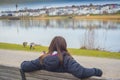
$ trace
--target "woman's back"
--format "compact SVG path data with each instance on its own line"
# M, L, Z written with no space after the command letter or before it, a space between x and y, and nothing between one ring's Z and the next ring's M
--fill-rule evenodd
M92 68L85 68L79 64L79 63L75 61L67 50L67 46L66 42L64 38L60 36L56 36L52 41L48 49L48 53L45 53L38 58L34 60L30 61L24 61L21 65L22 70L26 72L29 72L37 70L41 70L41 69L49 71L58 72L65 72L70 73L75 76L79 78L87 78L93 76L100 76L102 75L102 71L100 69Z

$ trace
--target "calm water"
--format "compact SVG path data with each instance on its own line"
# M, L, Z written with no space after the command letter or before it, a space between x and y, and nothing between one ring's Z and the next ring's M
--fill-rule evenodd
M79 48L83 46L84 46L90 49L97 49L116 52L120 52L120 22L111 21L93 20L77 20L69 19L65 19L63 20L15 20L0 20L0 42L14 43L21 44L26 41L26 42L30 43L33 42L37 44L42 44L40 45L48 46L54 36L62 36L66 39L68 46L68 47L75 48Z

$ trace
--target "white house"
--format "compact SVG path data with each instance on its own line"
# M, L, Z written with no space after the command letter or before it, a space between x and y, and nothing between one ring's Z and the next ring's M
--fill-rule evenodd
M39 14L41 15L46 14L46 11L44 10L40 10Z

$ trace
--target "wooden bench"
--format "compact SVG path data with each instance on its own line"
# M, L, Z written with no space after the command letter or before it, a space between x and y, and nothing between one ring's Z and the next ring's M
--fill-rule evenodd
M52 72L44 71L42 70L33 72L25 73L20 69L19 68L4 66L0 65L0 80L82 80L75 77L70 74L66 73L60 73ZM105 79L93 77L94 78L83 79L86 80L105 80Z

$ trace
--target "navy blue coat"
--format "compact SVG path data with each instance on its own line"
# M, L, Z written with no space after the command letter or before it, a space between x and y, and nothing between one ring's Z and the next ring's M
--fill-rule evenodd
M63 65L61 67L60 61L57 55L50 55L46 57L43 59L43 64L40 64L40 58L38 58L34 60L30 61L26 61L22 62L21 67L21 69L25 72L29 72L39 70L45 70L55 72L66 72L71 74L75 76L75 77L82 78L87 78L93 76L100 76L102 75L102 71L100 69L94 68L86 68L82 66L77 62L69 56L68 55L64 55Z

